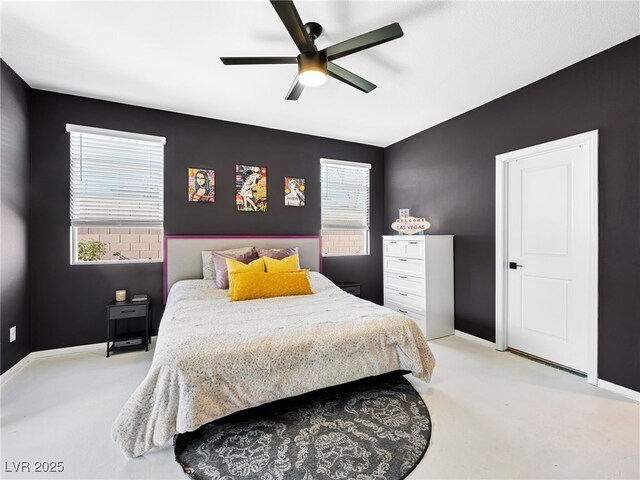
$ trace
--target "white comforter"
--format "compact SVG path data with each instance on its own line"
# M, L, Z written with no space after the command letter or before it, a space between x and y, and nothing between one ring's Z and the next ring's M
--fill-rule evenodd
M211 281L191 280L176 283L171 290L161 324L153 361L147 376L125 404L114 423L111 436L127 456L135 457L164 444L176 434L194 430L202 425L240 410L318 389L396 370L409 370L418 378L429 380L434 366L434 358L420 329L410 318L397 314L391 310L357 298L341 290L319 273L311 273L314 295L231 302L226 297L227 290L217 290Z

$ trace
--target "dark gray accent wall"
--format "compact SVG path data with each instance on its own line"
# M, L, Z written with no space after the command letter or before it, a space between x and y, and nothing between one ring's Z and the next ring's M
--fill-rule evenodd
M31 284L33 331L32 341L33 351L105 341L105 304L113 298L115 289L126 289L131 293L146 292L152 297L154 332L158 326L162 312L162 264L69 265L69 136L65 129L66 123L165 136L165 234L296 234L317 235L320 231L320 157L371 163L372 204L371 209L371 238L376 239L382 234L383 205L380 193L383 188L383 149L370 146L84 98L33 90L31 100L32 189L35 193L32 208L32 248L33 276ZM370 256L324 258L324 273L334 281L353 280L362 284L364 298L381 302L381 242L373 241ZM236 212L235 207L235 164L259 165L268 167L268 211L264 213ZM187 170L189 166L216 169L216 204L188 203L187 198ZM284 176L306 177L307 205L302 208L285 207L283 198Z
M0 316L1 362L1 374L12 367L30 352L30 330L28 297L29 281L29 262L28 258L30 187L29 146L29 87L4 61L0 60L1 96L0 100L1 124L0 156L1 228ZM10 343L9 332L12 326L16 326L17 340Z
M407 208L433 222L431 233L455 234L455 290L456 328L491 341L495 339L494 275L495 223L495 157L499 154L596 129L599 135L599 378L640 391L640 54L640 36L624 43L578 63L528 86L395 144L385 149L385 226L397 217L397 208Z

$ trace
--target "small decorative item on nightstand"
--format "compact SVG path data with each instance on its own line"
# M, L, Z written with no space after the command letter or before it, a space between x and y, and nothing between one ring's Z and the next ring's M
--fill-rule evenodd
M139 349L144 347L147 352L150 341L150 333L151 306L148 300L141 301L127 301L123 302L113 301L106 306L107 312L107 358L112 353ZM118 327L122 322L126 322L128 328ZM142 329L141 322L145 322Z
M361 297L361 285L357 283L353 282L346 281L344 282L336 282L336 285L340 288L346 292L351 294L357 297Z

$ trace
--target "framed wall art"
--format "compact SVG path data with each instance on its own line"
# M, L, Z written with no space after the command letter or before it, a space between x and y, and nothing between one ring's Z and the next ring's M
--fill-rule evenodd
M300 207L305 207L305 178L284 177L284 202L285 206Z
M237 211L258 212L267 212L267 168L265 167L242 165L236 165L236 203Z
M196 168L188 168L188 200L191 202L202 202L211 203L215 202L215 170L202 169Z

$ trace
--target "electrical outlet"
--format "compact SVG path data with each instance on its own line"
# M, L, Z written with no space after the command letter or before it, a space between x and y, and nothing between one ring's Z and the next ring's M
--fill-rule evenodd
M10 342L14 342L16 339L16 326L10 328Z

